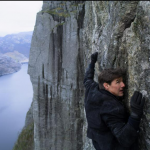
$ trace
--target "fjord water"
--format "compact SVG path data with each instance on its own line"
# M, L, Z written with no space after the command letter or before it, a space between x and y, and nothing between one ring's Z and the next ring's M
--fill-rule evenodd
M30 79L29 75L27 74L28 64L23 64L21 70L15 73L9 75L1 76L0 79L0 150L12 150L15 143L17 139L19 134L24 126L26 114L30 107L32 101L33 93L32 85Z

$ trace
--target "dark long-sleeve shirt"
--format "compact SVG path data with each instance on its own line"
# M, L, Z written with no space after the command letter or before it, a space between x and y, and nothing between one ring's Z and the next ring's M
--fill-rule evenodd
M84 80L85 92L85 107L87 122L88 123L87 136L91 139L97 142L100 148L100 150L138 150L137 139L138 135L138 131L134 128L130 122L132 122L122 102L115 96L109 92L105 90L100 90L97 82L94 81L94 72L95 64L90 62L89 66L86 71Z

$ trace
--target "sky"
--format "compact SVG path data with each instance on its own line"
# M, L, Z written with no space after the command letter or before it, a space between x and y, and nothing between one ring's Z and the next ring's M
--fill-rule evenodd
M0 37L2 37L8 34L18 33L20 32L24 32L33 31L34 29L36 18L37 11L38 12L42 10L43 1L0 1Z

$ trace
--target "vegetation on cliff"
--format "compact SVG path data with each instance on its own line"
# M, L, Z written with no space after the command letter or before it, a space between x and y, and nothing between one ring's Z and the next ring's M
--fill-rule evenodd
M27 127L23 129L19 135L19 136L16 143L15 144L13 150L33 150L34 144L34 124L32 121L32 123L27 126Z

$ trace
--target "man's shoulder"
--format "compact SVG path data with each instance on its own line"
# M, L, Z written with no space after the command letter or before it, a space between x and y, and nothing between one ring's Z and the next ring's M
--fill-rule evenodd
M89 94L88 92L87 103L90 105L97 105L98 106L102 104L105 99L104 97L105 95L100 91L98 86L93 87L95 88L90 89Z
M110 99L112 103L114 100L116 102L120 101L119 97L118 97L114 95L108 91L103 89L98 90L100 91L101 94L102 92L103 97L109 101Z
M90 90L90 95L94 98L104 100L109 100L107 101L114 99L114 98L109 95L106 94L106 92L105 94L103 90L99 89L99 86L98 85L96 86Z
M107 94L102 92L103 94L103 100L104 98L103 103L101 108L101 112L106 113L107 113L114 114L112 113L116 114L120 113L120 114L124 113L124 107L122 103L118 100L115 98L115 96Z
M99 86L96 86L94 87L92 92L94 96L101 99L104 99L108 96L106 95L102 92L103 91L99 89Z

